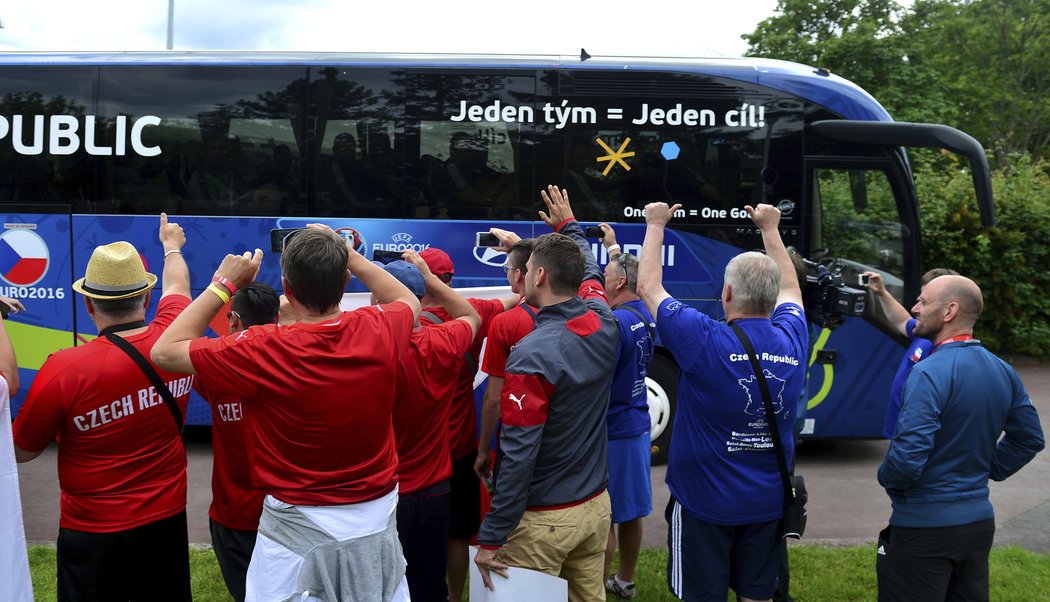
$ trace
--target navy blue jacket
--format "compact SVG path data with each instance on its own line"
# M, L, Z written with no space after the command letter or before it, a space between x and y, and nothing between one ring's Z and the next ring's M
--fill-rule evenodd
M897 430L878 473L879 483L885 487L894 507L889 524L904 527L942 527L964 525L995 517L989 498L988 478L998 481L1006 479L1030 461L1045 445L1038 415L1018 376L1012 367L982 347L977 339L944 344L913 368L906 382Z

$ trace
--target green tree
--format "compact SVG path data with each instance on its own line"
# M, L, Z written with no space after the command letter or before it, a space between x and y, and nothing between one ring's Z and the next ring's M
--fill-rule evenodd
M991 150L993 165L1003 166L1024 152L1046 157L1050 143L1050 0L918 0L901 22L900 36L907 40L910 61L943 75L949 97L957 107L958 116L948 124L967 130Z
M910 13L894 0L838 0L831 2L815 2L807 0L779 0L775 15L761 22L753 33L741 36L749 45L748 55L788 60L825 68L858 84L878 99L897 121L956 122L957 112L942 73L919 61L912 61L912 37L902 35L900 24Z
M975 280L983 289L985 306L976 334L992 351L1050 357L1050 298L1045 294L1050 288L1050 273L1045 267L1050 261L1050 220L1050 178L1047 163L1023 157L1009 166L998 169L992 175L998 220L996 227L983 228L973 205L972 183L969 171L959 166L944 170L942 166L922 168L916 175L919 197L922 201L923 260L925 266L950 267Z

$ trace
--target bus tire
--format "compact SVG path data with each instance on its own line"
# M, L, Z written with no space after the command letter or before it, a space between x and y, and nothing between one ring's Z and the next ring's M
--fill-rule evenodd
M672 429L677 402L677 384L681 370L670 356L664 353L656 352L648 369L646 381L648 392L648 400L651 423L651 465L666 465L672 433Z

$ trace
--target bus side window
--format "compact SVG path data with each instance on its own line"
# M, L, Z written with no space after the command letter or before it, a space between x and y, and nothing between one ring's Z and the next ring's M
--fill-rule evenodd
M903 297L904 255L905 239L911 235L900 222L897 204L886 173L880 169L816 169L814 198L820 202L820 245L826 250L823 256L812 258L828 265L829 269L840 271L847 282L856 282L856 275L865 271L875 271L882 274L888 290L897 298Z

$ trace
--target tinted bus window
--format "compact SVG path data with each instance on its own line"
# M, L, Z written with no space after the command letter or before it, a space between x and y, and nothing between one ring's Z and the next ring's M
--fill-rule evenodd
M252 66L148 66L103 67L101 79L100 113L112 122L123 116L133 124L147 116L156 117L160 123L141 128L141 144L148 152L131 152L104 158L98 213L155 213L163 211L179 214L224 215L305 215L306 201L302 187L301 164L307 85L305 69L294 67Z
M410 139L408 180L414 183L412 217L513 219L520 218L532 219L535 214L530 212L533 183L525 173L523 152L535 113L533 105L536 78L530 71L528 75L502 74L477 75L450 73L412 73L407 76L406 112Z
M747 204L787 202L785 208L798 206L801 198L803 103L790 97L775 97L768 90L702 76L634 74L611 78L600 73L548 74L539 103L553 107L537 130L539 173L559 174L570 191L577 216L584 221L643 222L642 209L650 202L682 203L683 214L671 226L740 246L753 246L751 223L742 209ZM798 217L784 211L788 239L800 234Z
M310 110L317 128L312 132L309 168L311 188L307 192L312 201L313 214L325 216L380 217L400 218L404 216L403 155L401 151L403 135L403 89L389 70L321 67L311 69Z
M6 66L0 72L0 113L7 121L6 134L0 138L0 203L69 203L81 212L91 210L95 198L94 183L95 160L85 153L70 152L74 135L79 147L89 124L94 124L91 140L101 146L107 145L104 121L97 116L95 101L98 84L98 67L68 67ZM51 130L56 128L55 117L68 120L61 126L72 133L68 137L52 141Z
M815 198L819 200L820 229L819 248L812 253L812 258L834 268L841 273L848 284L855 285L857 275L866 271L877 271L882 275L888 290L900 301L904 299L905 250L913 244L910 233L900 220L900 214L887 173L880 169L817 169L815 173Z

